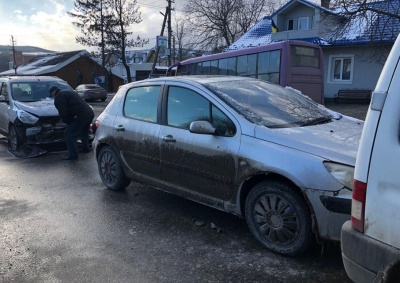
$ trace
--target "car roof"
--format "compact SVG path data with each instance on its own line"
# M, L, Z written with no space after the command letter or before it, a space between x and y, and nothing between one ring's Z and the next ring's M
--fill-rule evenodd
M63 81L63 80L57 77L53 76L3 76L5 77L0 77L0 79L5 79L12 82L24 82L43 81Z
M82 84L78 86L91 86L102 87L100 85L96 84Z
M238 81L251 80L255 78L245 77L235 76L213 75L189 75L187 76L177 76L167 77L153 78L140 81L133 82L132 84L138 83L141 82L193 82L201 84L212 83L212 82L231 81Z

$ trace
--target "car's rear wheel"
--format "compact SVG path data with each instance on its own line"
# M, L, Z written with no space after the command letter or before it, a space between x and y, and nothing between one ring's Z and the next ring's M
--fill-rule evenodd
M265 247L275 252L289 256L295 256L305 251L310 244L313 238L313 234L311 228L311 219L309 210L303 198L296 193L291 186L283 182L277 181L263 181L254 186L250 192L246 200L245 207L246 220L249 228L254 237Z
M122 189L126 187L130 184L130 180L124 174L120 158L114 149L109 146L106 146L101 149L97 160L99 173L101 178L103 182L106 187L112 190L118 190Z
M8 139L9 146L12 151L15 151L19 149L22 144L22 140L18 133L15 126L13 125L12 124L9 128L9 132Z

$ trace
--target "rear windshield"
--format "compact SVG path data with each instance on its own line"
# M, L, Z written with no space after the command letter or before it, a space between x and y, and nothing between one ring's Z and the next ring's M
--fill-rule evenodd
M235 80L231 81L213 82L204 85L223 100L241 115L251 122L260 125L273 128L304 126L318 124L327 122L331 120L331 115L320 107L314 101L297 91L281 87L281 86L258 80Z
M96 89L101 88L99 85L86 85L86 89Z

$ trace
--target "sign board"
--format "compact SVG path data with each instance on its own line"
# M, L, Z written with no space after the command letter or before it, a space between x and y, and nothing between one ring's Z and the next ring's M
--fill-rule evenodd
M158 36L156 37L157 39L157 47L163 48L167 48L168 47L167 45L167 41L168 43L167 37L163 36Z

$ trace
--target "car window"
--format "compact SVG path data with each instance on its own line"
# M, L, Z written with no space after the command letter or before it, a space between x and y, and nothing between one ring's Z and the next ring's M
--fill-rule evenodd
M8 100L8 93L7 84L3 82L1 85L0 95L4 96L5 97L3 98Z
M130 89L127 92L124 104L124 115L125 117L137 119L152 122L157 122L157 111L160 92L161 86L146 86L144 87L138 87Z
M281 86L258 80L244 80L239 81L224 81L204 84L208 88L250 122L272 128L293 127L300 126L313 125L327 122L331 120L331 115L325 111L309 98L293 90L286 89Z
M214 127L218 129L218 134L225 136L232 136L236 133L236 129L234 123L220 110L208 100L196 92L186 88L170 86L168 90L167 124L170 126L176 127L188 130L192 121L209 121Z
M67 83L60 81L30 81L28 82L15 82L11 84L11 94L14 100L25 102L32 102L41 100L50 97L49 90L50 86L54 85L58 86L62 90L73 90Z

